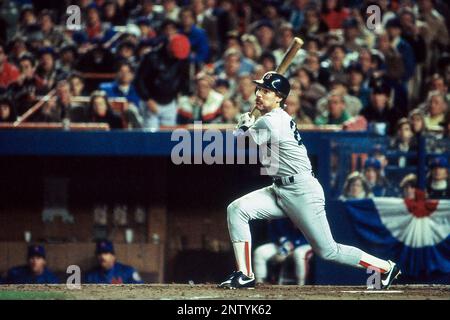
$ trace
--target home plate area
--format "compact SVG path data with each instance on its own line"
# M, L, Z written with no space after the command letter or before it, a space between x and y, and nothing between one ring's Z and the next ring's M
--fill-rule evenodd
M392 286L390 290L382 291L373 291L361 286L313 286L261 285L252 290L239 290L219 289L213 284L198 285L178 284L159 284L157 285L82 285L81 289L70 290L64 285L8 285L0 286L0 299L36 299L69 300L88 299L92 300L107 299L139 299L162 300L205 300L209 299L216 300L313 300L323 299L336 300L344 299L367 300L421 300L428 299L450 300L450 285L404 285Z

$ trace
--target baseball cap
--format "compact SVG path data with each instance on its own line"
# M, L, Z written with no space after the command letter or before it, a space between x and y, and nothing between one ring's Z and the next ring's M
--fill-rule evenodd
M106 253L110 253L114 254L115 253L113 244L111 241L107 240L99 240L96 245L96 249L95 253L98 255L99 254Z
M365 169L372 168L376 169L377 170L381 169L381 165L380 161L375 158L371 157L370 157L365 161L364 166Z
M387 29L390 28L401 28L401 23L399 18L398 17L395 17L390 19L386 22L385 28Z
M189 40L185 35L181 34L174 34L170 39L168 45L168 47L173 56L178 59L182 60L188 58L189 54L190 54L191 46Z
M436 167L444 168L448 168L448 162L446 158L442 156L437 156L439 157L436 157L431 160L429 165L431 169L438 168Z
M30 245L28 248L27 257L30 258L35 256L39 256L43 258L47 257L46 256L45 250L43 246L39 245Z
M369 154L370 154L371 157L373 157L378 154L385 154L386 152L386 147L384 145L380 144L375 144L371 149Z

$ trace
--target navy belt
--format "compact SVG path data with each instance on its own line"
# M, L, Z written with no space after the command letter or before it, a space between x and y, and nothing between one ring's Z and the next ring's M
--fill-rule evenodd
M289 177L284 177L272 178L275 185L280 186L291 184L295 182L295 176L287 176ZM314 178L315 176L313 172L312 171L311 174Z

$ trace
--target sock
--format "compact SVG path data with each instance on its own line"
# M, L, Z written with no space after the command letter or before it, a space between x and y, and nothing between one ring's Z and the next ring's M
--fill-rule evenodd
M363 253L360 260L359 264L364 267L367 268L372 267L370 268L377 269L381 273L385 273L390 271L391 266L389 262L385 260L380 259L374 256L370 255L366 253Z
M250 277L254 277L252 270L251 261L251 246L250 242L233 242L233 247L237 264L238 270L242 272L246 275Z

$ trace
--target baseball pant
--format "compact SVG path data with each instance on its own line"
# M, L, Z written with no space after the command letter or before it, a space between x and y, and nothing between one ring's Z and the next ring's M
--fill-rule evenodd
M260 246L255 249L253 258L254 266L254 270L255 278L257 282L261 283L267 280L268 270L267 265L268 261L278 253L278 247L273 243L268 243ZM298 285L304 285L309 269L309 261L312 254L312 250L310 245L305 244L295 248L293 252L293 256L295 264L295 268L297 280Z
M233 244L245 243L246 251L251 243L251 235L248 221L255 219L274 219L288 216L301 231L316 254L323 259L356 267L373 267L383 272L389 271L390 266L388 262L370 255L355 247L336 243L332 236L326 215L325 206L325 199L322 187L316 178L305 173L292 184L281 186L272 185L252 192L232 202L227 209L227 217L230 236ZM252 274L251 267L247 267L247 274ZM244 259L237 256L238 264ZM248 256L248 252L240 255L244 257ZM236 253L238 247L234 245Z

